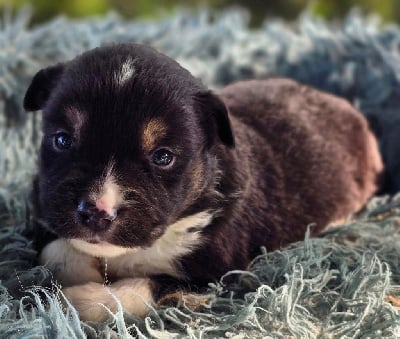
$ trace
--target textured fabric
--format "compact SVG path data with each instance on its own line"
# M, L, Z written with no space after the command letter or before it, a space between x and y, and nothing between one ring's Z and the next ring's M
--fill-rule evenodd
M381 198L372 202L365 213L346 225L331 230L319 238L309 239L278 251L265 253L254 260L248 271L226 273L237 277L232 283L224 284L225 278L210 284L210 294L192 301L188 296L186 305L163 307L144 320L118 314L103 324L82 324L72 306L63 312L57 286L46 290L40 287L52 279L44 268L35 266L35 254L25 233L29 217L28 199L40 136L40 115L23 113L22 98L30 80L37 70L48 65L70 59L82 51L104 43L130 41L149 43L180 62L213 89L235 80L276 75L285 75L345 97L363 111L380 134L382 151L394 174L400 155L391 141L400 122L400 59L399 52L400 30L397 26L381 27L376 19L351 14L341 24L332 25L304 14L294 26L271 20L257 30L248 29L245 12L233 11L217 15L204 12L196 16L181 12L172 18L159 22L124 21L112 14L103 19L71 21L61 18L31 29L26 28L30 13L23 11L15 18L3 17L0 35L0 338L32 337L107 338L117 333L123 337L260 338L298 337L305 338L330 337L400 337L400 319L398 307L394 306L400 293L400 238L399 233L400 199Z

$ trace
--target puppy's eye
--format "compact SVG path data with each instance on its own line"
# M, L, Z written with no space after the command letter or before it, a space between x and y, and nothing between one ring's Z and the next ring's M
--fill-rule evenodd
M71 136L66 133L62 132L61 132L54 135L53 142L54 148L56 148L58 150L67 150L71 148L72 146L73 140Z
M173 163L174 157L173 153L166 149L162 148L155 151L152 156L152 160L154 164L158 166L165 167Z

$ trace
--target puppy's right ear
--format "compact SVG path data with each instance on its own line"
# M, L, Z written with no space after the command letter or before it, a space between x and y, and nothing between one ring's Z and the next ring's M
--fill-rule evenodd
M30 85L28 88L24 98L23 105L24 109L28 111L34 111L42 109L49 97L51 92L56 85L62 74L65 68L65 65L61 63L55 65L41 70L34 76Z

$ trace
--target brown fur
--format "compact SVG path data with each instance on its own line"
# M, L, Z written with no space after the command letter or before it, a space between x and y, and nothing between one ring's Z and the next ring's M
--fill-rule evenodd
M157 118L153 118L144 126L142 134L142 146L146 152L151 152L156 145L157 145L157 141L161 139L166 135L167 131L167 126L165 122L161 119Z
M223 89L217 94L211 92L197 79L171 59L146 46L133 44L122 44L103 47L87 52L71 61L39 71L28 90L24 102L25 109L43 109L43 140L40 154L39 173L35 186L36 215L44 222L37 227L37 243L39 250L56 238L64 238L83 243L88 255L106 255L98 242L113 246L109 253L117 253L113 265L123 262L123 275L113 277L116 283L128 273L137 278L143 275L150 278L157 296L176 292L180 286L187 290L202 288L229 270L245 269L263 245L270 251L303 239L308 225L312 225L314 235L326 226L359 210L376 191L383 167L375 140L364 117L346 101L287 79L254 80L236 83ZM109 209L117 214L112 220L97 210L90 193L107 171L112 162L112 184L114 195L109 201L122 201ZM158 150L166 150L173 153L173 163L162 167L153 159ZM124 81L115 85L116 74L120 76L128 60L134 60L134 72L122 74ZM57 146L60 131L61 139L71 137L70 146L64 149ZM144 262L150 252L154 260L138 270L138 263ZM74 110L79 112L79 119L71 119ZM128 247L136 250L120 256ZM64 250L68 251L68 242L64 242ZM89 217L82 218L82 209Z
M218 226L209 229L208 237L213 239L212 249L205 245L203 251L204 255L184 258L184 265L193 275L196 267L208 267L208 272L225 273L221 267L244 268L261 246L266 245L268 250L274 250L294 241L303 239L306 226L312 225L312 234L316 234L329 224L342 220L361 209L377 190L383 167L375 138L372 134L364 117L346 101L287 79L269 79L240 82L224 88L219 94L229 110L231 123L235 136L236 146L234 150L219 149L219 166L223 171L220 187L235 185L228 189L231 195L236 194L231 205L225 209L225 214L215 221ZM224 237L223 224L230 224L230 234L237 233L235 238ZM207 280L211 278L199 270L197 278ZM233 238L236 246L230 245ZM248 233L243 225L248 225Z
M263 134L267 147L273 150L276 158L282 165L281 169L284 174L284 186L287 194L294 196L301 194L301 199L306 201L307 207L318 206L331 214L329 222L347 217L351 213L358 211L376 191L378 187L377 177L383 171L383 166L375 138L369 129L366 119L347 102L334 96L314 90L287 79L272 79L263 81L250 81L238 83L224 88L220 94L231 114L231 122L236 133L236 141L241 136L236 131L245 130L247 125L252 125L254 132L244 132L251 135L250 144L257 145L256 140ZM310 181L323 181L325 185L318 187ZM299 142L303 150L300 155L298 150ZM314 201L316 195L320 196L319 202ZM261 161L252 165L263 166ZM316 191L324 188L326 192ZM299 192L298 187L304 188Z

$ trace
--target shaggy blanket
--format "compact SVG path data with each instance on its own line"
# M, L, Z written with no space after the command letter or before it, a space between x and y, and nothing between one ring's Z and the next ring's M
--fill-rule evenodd
M23 10L15 18L6 14L1 21L0 44L0 338L108 338L112 337L165 338L277 338L290 337L313 338L337 337L352 338L400 338L400 332L400 207L400 197L386 197L374 199L365 211L342 226L328 231L316 239L305 236L305 240L278 251L271 252L267 249L251 263L247 271L226 272L236 278L226 284L226 276L210 284L209 294L202 296L183 297L180 303L171 303L154 309L145 320L122 314L122 309L102 324L82 323L72 305L64 309L61 303L62 295L55 283L49 285L52 279L48 271L35 265L35 253L26 234L30 220L28 199L40 136L40 115L22 112L22 99L30 79L38 69L53 63L69 59L81 52L108 42L131 41L149 43L178 61L213 88L241 79L279 75L288 76L347 98L365 114L380 138L380 144L390 177L389 188L393 193L400 188L398 183L400 156L394 138L400 124L400 28L396 26L381 26L376 18L367 18L352 12L343 22L333 24L305 15L292 25L277 21L268 21L258 30L249 30L246 13L237 10L216 14L205 12L195 16L181 11L175 17L159 22L125 21L113 14L101 19L71 21L64 18L58 18L41 26L28 29L29 13Z

